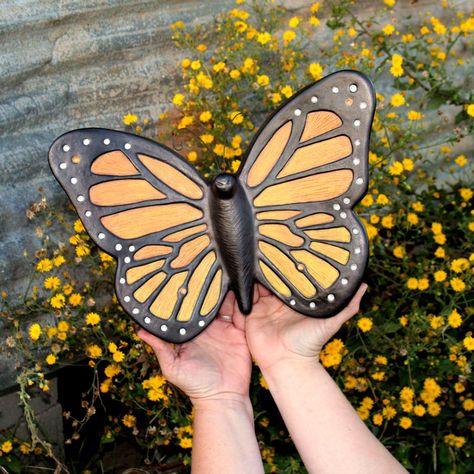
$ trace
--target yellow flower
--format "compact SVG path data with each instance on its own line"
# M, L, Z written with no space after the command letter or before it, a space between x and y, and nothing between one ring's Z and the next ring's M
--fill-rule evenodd
M465 387L463 383L458 382L454 384L454 389L456 393L461 393L465 391Z
M48 365L54 365L56 363L57 359L55 355L53 354L48 354L45 360Z
M384 228L390 229L394 227L394 220L393 215L390 215L390 214L383 217L381 223Z
M423 291L429 288L429 282L428 278L422 278L418 280L418 289Z
M191 65L191 69L195 70L199 70L201 66L201 64L199 60L194 60L193 62L192 60L190 67Z
M136 417L130 414L126 414L122 419L122 422L125 426L129 428L133 428L135 426L136 422Z
M82 297L79 293L74 293L70 295L68 300L69 302L72 306L77 306L81 304L83 298Z
M442 245L446 243L446 236L443 234L439 234L434 236L434 241L440 245Z
M213 80L207 75L202 72L201 72L197 75L196 79L199 85L206 89L211 89L213 86Z
M376 200L379 205L388 205L390 202L386 195L381 193L381 194L378 195Z
M466 156L462 154L458 156L457 156L454 161L460 166L462 167L466 165L467 163L467 158L465 157Z
M447 29L446 28L437 18L433 17L432 16L430 20L434 30L437 34L442 35L446 34Z
M122 351L118 350L114 352L112 357L115 362L119 363L123 361L125 357L125 355Z
M214 146L213 151L217 156L223 156L224 154L225 146L222 144L219 143Z
M37 323L33 323L29 328L28 332L29 334L30 339L33 341L37 341L41 335L42 331L41 326Z
M447 274L445 271L441 270L434 272L434 278L436 282L441 282L447 279Z
M474 410L474 400L467 398L469 399L464 400L463 405L463 409L466 411L470 411Z
M373 196L370 194L368 194L364 196L364 197L361 201L361 205L368 207L372 206L374 202Z
M50 259L46 258L39 261L36 267L36 270L42 273L47 272L49 272L53 267L53 263Z
M389 405L385 407L384 407L382 411L383 416L388 420L393 419L396 415L397 412L395 408Z
M235 173L237 172L240 166L241 162L240 160L234 160L233 162L232 160L231 166L232 172Z
M451 270L452 270L457 273L461 273L465 270L469 268L469 261L465 258L460 258L452 261L450 266Z
M406 171L412 171L414 167L414 165L413 160L412 160L409 158L403 158L402 162L403 166Z
M291 28L295 28L299 25L300 21L300 18L295 16L296 17L292 17L289 21L288 24Z
M101 319L98 313L94 312L89 312L86 316L86 324L89 325L93 326L99 324L99 323Z
M379 355L375 357L374 361L376 364L383 365L387 365L388 361L386 357L381 355Z
M9 440L7 440L0 445L0 450L4 452L6 454L12 451L13 447L12 442Z
M172 100L173 104L179 107L183 105L185 97L183 94L179 93L178 93L176 94L175 94Z
M394 161L394 163L389 167L389 171L391 175L397 176L401 174L404 170L403 164L399 161Z
M443 248L439 246L435 252L435 256L438 258L445 258L445 252Z
M210 134L204 134L200 136L201 141L206 144L209 144L213 142L214 140L214 136Z
M428 412L432 417L438 416L441 411L441 409L440 405L436 402L433 402L428 404Z
M283 38L284 43L287 44L294 40L296 37L296 33L292 30L286 30L283 34L282 38Z
M245 21L238 20L234 22L234 25L238 32L242 33L246 31L248 27L247 23L243 22Z
M131 125L136 122L138 121L138 116L134 114L128 113L127 115L123 116L123 123L126 125Z
M114 342L110 342L108 345L108 349L112 354L116 352L117 350L117 346Z
M187 449L193 448L192 447L192 438L184 438L180 440L179 444L182 448Z
M444 318L441 316L432 316L430 319L430 324L433 329L438 329L444 325Z
M62 320L60 321L59 321L57 325L57 329L61 332L67 332L69 329L69 323L66 321Z
M460 188L459 191L460 195L464 201L469 201L473 197L474 193L471 189L465 188Z
M460 279L456 277L450 280L450 284L452 288L455 292L460 292L464 290L465 288L465 283Z
M187 69L191 64L191 62L189 58L184 58L181 63L182 67L185 69Z
M257 75L257 81L256 79L257 84L261 86L265 86L269 85L270 81L269 77L267 75L263 74L264 75Z
M410 418L406 417L401 417L400 419L399 426L404 429L409 429L412 425L412 421Z
M282 98L280 94L278 93L273 93L271 97L272 102L276 104L277 103L281 102Z
M470 336L466 336L463 340L463 344L466 349L470 351L473 351L474 349L474 337Z
M272 38L270 34L267 32L262 32L264 33L259 33L257 36L257 40L260 44L264 45L268 43Z
M420 32L422 35L426 35L426 34L430 33L430 31L428 27L424 26L420 28Z
M418 224L419 220L418 215L414 213L408 213L407 218L408 223L412 224L410 225L414 225Z
M232 69L229 74L232 79L237 80L241 77L241 74L239 70L237 69Z
M407 288L411 290L415 290L418 289L418 281L417 279L412 277L408 279L406 284Z
M238 111L235 110L228 113L228 117L233 124L240 124L243 122L244 118L243 114L239 111Z
M410 110L407 114L407 116L408 120L415 121L421 120L422 116L423 115L419 112L412 110Z
M408 318L405 316L401 316L399 319L400 325L404 327L406 327L408 324Z
M51 306L55 309L59 309L63 308L66 303L66 298L62 293L58 293L58 294L53 296L49 302Z
M373 379L378 381L382 381L383 380L385 376L385 372L383 371L380 371L373 373L372 376Z
M92 344L86 347L86 353L90 358L95 359L96 359L102 356L102 350L99 346L95 344Z
M180 129L186 128L187 126L192 124L194 120L194 117L185 115L186 116L183 116L179 123L178 122L177 128Z
M59 255L55 257L54 256L53 262L56 267L58 267L65 263L65 259L64 256L60 255Z
M373 326L373 322L371 318L365 317L363 317L359 319L357 323L358 328L363 332L367 332L370 331Z
M122 372L122 368L115 364L109 364L104 370L105 375L109 378L112 378Z
M86 256L90 254L90 249L87 245L83 244L79 244L75 249L75 252L78 257L81 257Z
M382 30L383 34L389 36L387 35L392 35L395 30L394 26L390 24L387 24Z
M292 90L291 86L287 85L281 89L281 94L283 94L286 98L290 98L293 94L293 90Z
M188 160L191 162L193 162L197 160L198 156L196 151L190 151L187 155Z
M47 289L53 290L57 289L60 285L61 283L59 278L55 276L50 276L52 277L47 277L44 281L44 287Z
M211 120L212 118L212 113L209 111L203 111L200 115L199 117L200 121L205 123Z
M469 104L467 107L466 111L468 115L474 117L474 104Z
M213 66L213 71L217 73L224 69L225 69L226 63L221 61L217 63Z
M404 247L400 245L399 245L394 248L393 253L394 256L401 259L405 257L406 256L406 252Z
M383 418L382 414L378 413L377 413L373 415L372 420L374 424L374 425L378 426L382 425L383 421Z
M399 107L405 104L405 99L403 95L399 93L397 93L393 95L390 102L391 102L391 105L395 107Z
M318 63L311 63L308 68L309 73L315 81L321 79L323 70L322 66Z
M417 201L412 204L412 208L417 212L423 212L425 208L425 207L422 203Z
M460 326L463 322L462 317L457 311L455 308L449 315L448 318L448 323L451 327L456 328L460 327Z
M384 0L384 2L387 6L392 7L395 5L396 1L397 0Z
M101 383L99 388L101 393L108 393L111 385L113 381L110 378L105 380Z
M312 26L318 26L320 23L320 21L316 16L312 15L311 17L310 15L309 21Z
M426 413L426 410L424 406L422 405L415 405L413 409L413 413L417 416L421 417L422 416Z

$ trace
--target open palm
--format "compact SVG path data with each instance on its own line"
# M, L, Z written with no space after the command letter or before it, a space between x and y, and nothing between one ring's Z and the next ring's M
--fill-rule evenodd
M192 340L183 344L175 346L158 338L143 330L138 331L138 336L152 347L158 359L163 375L172 383L184 391L191 399L212 398L220 398L247 395L249 387L251 371L251 358L247 345L244 329L244 317L239 313L234 316L232 321L225 321L217 317L205 331ZM230 292L223 303L219 314L232 315L235 297Z
M292 310L261 285L257 285L255 290L253 310L246 320L245 328L248 346L252 355L262 370L267 368L285 359L298 358L307 358L314 359L319 353L324 344L338 331L342 324L358 312L360 300L368 285L362 284L348 306L337 315L327 319L319 319L306 317Z

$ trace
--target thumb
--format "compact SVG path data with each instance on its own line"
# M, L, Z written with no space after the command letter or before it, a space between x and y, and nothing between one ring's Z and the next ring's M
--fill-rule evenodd
M366 291L368 287L367 283L362 283L357 291L347 306L338 314L332 318L334 324L340 327L347 321L359 312L360 304L362 298Z
M160 339L141 328L136 335L146 343L151 346L156 356L163 371L165 371L171 367L175 361L176 357L176 353L173 347L173 344Z

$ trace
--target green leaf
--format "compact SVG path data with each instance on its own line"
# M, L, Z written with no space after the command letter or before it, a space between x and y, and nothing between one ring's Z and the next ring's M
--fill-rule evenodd
M446 100L441 96L437 95L433 95L435 96L431 97L427 105L427 110L432 110L439 109L440 106L445 104Z

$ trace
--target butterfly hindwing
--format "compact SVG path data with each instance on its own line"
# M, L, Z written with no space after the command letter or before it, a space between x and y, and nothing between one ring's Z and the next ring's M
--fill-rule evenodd
M297 311L313 316L326 317L334 314L345 306L359 285L367 263L368 245L364 227L351 209L366 192L368 181L368 149L371 124L375 107L375 98L372 85L366 77L354 71L342 71L331 75L300 92L270 118L262 128L252 144L246 160L239 174L255 213L257 248L256 277L266 286Z
M163 339L173 342L185 342L203 330L215 316L228 287L228 278L221 264L209 225L209 187L194 169L168 148L139 136L103 129L83 129L70 132L58 138L51 147L49 155L52 170L73 203L86 229L97 245L117 259L116 288L120 302L131 316L142 326Z

